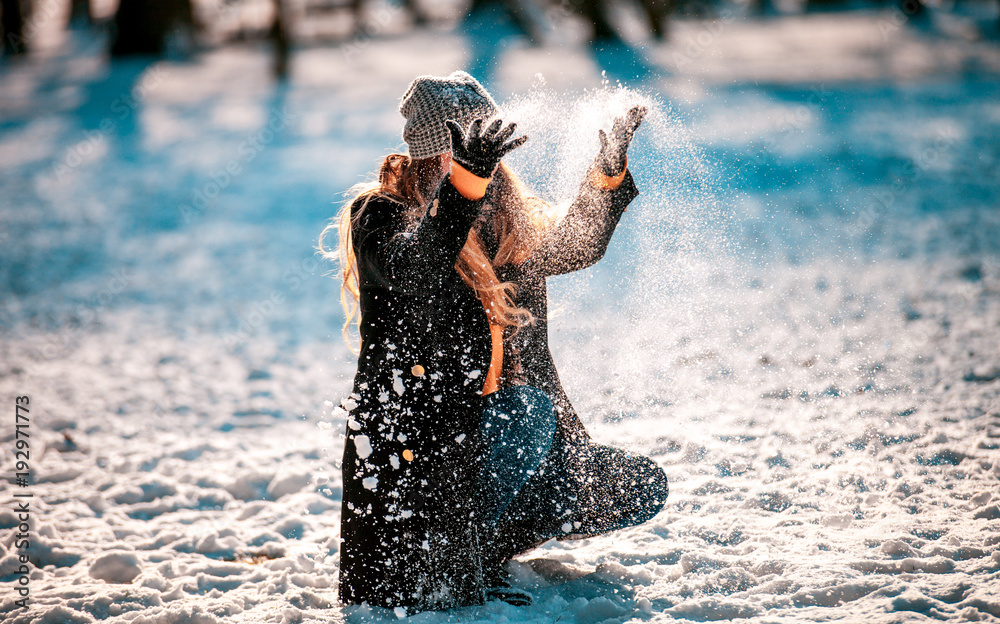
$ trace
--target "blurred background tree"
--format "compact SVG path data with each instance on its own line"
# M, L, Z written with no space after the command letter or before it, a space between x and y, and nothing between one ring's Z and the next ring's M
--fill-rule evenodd
M69 19L69 24L71 27L76 25L89 26L93 24L93 17L90 0L71 0Z
M2 14L0 18L0 34L3 38L3 49L6 54L16 55L24 53L26 49L24 42L24 12L21 0L0 0L0 10Z
M61 0L0 0L0 25L5 56L21 55L32 48L37 23L55 14L68 28L107 37L108 49L114 58L134 55L183 56L202 48L238 41L266 41L273 48L273 74L279 78L287 77L295 45L315 44L324 45L348 44L409 28L465 25L475 56L500 54L509 36L524 38L533 45L545 45L554 33L580 27L598 49L637 47L636 35L658 42L667 41L672 20L714 19L722 15L754 19L793 13L869 11L873 20L892 21L893 25L941 30L938 21L968 21L958 30L965 38L994 37L1000 34L1000 0L445 0L331 0ZM633 25L626 37L621 30L626 21ZM397 20L400 13L406 16L404 23ZM34 3L37 15L31 16Z
M120 4L114 18L114 34L112 38L111 51L112 56L122 56L138 54L161 55L165 53L169 36L179 29L195 30L196 24L191 0L120 0Z

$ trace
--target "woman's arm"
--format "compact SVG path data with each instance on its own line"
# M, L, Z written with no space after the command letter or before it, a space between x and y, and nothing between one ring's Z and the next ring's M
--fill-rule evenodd
M510 139L516 129L515 123L504 126L499 118L484 130L482 119L476 119L465 132L453 119L445 122L451 137L451 171L439 188L436 196L414 230L406 230L405 206L384 200L373 210L366 210L352 233L359 272L364 283L366 277L386 287L409 293L433 292L442 288L447 280L456 275L454 265L481 210L486 189L502 157L525 142L526 136Z
M383 197L372 198L352 230L354 250L362 283L370 281L380 286L413 294L433 291L442 287L446 280L455 274L454 265L482 206L482 199L471 200L463 196L450 181L450 174L442 184L435 198L415 229L408 229L406 223L406 206ZM351 209L360 209L360 204Z
M648 107L638 105L632 107L624 116L616 118L609 135L599 129L600 151L566 216L545 238L540 247L529 260L526 269L543 276L557 275L589 267L603 257L615 228L628 204L639 194L628 168L627 151L636 130L648 112Z
M610 189L597 187L592 175L588 175L566 215L545 237L537 250L531 256L525 266L526 270L548 277L583 269L593 265L604 256L614 231L626 207L639 193L631 175L626 168L622 181L615 187Z

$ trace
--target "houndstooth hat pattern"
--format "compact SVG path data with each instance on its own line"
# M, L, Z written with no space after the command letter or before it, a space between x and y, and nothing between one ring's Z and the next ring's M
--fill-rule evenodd
M498 106L486 90L475 78L463 71L456 71L446 77L420 76L413 80L402 99L399 110L406 120L402 136L408 147L410 158L421 159L451 152L451 137L446 125L446 120L456 120L464 129L476 118L489 118L497 114Z

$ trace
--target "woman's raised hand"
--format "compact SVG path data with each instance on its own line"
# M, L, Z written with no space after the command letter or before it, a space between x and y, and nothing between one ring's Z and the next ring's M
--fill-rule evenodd
M610 136L605 133L603 129L599 130L601 149L597 159L597 164L603 174L610 177L616 177L622 173L627 163L627 150L634 136L636 130L642 122L648 111L648 107L641 105L637 105L632 107L624 117L615 118Z
M502 121L497 119L484 130L482 129L483 119L476 119L471 124L467 133L453 119L445 122L451 134L452 150L452 159L474 175L481 178L491 178L502 157L525 142L528 137L524 136L509 140L515 131L517 125L512 123L501 129Z

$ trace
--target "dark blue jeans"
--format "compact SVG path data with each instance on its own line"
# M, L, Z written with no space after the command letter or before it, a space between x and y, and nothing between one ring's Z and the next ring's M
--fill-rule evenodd
M501 389L486 398L480 431L484 452L484 463L477 487L482 517L484 566L494 565L554 537L569 538L582 535L594 535L640 524L656 515L666 502L668 487L665 473L650 459L615 448L589 443L571 443L558 430L553 404L544 392L528 385Z

